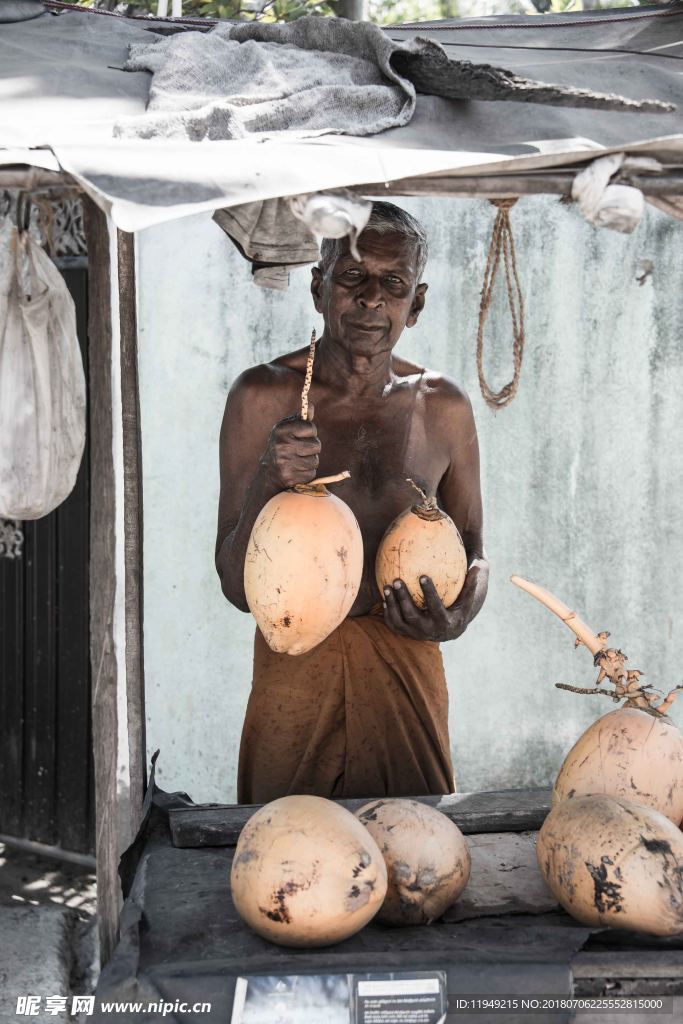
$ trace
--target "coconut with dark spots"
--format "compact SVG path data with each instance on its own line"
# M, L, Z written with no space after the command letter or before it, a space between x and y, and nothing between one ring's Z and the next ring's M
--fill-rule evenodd
M470 876L471 862L468 846L458 827L442 813L428 805L409 799L374 800L356 811L356 816L364 825L381 850L387 867L388 881L387 893L376 919L386 924L401 925L428 924L441 916L463 891Z
M667 817L652 808L611 796L593 795L564 800L551 810L538 835L537 856L542 875L564 909L581 923L591 926L622 928L663 936L674 935L683 931L683 834Z
M552 797L553 804L569 799L592 794L601 794L624 798L635 803L652 807L679 825L683 817L683 735L667 716L654 716L650 711L624 706L601 717L586 730L566 756L554 785Z
M304 947L324 946L341 941L361 929L379 910L387 890L387 872L381 853L372 837L351 813L332 801L309 795L281 797L256 811L243 828L236 847L231 874L232 897L236 909L248 925L262 937L280 945Z

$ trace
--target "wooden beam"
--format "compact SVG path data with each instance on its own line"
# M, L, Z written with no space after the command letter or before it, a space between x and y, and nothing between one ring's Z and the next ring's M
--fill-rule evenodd
M572 170L536 170L523 173L466 175L437 173L388 181L365 183L349 187L351 191L362 195L423 196L454 198L495 198L544 194L570 195L573 179L583 168L583 164L578 164ZM29 168L21 170L0 168L0 188L24 188L29 186L37 188L52 188L68 190L79 186L66 174ZM630 175L627 182L641 189L646 196L683 196L683 172L672 169L659 175Z
M612 979L629 978L683 978L683 950L661 948L656 950L648 950L637 948L630 949L625 947L618 951L580 952L572 959L571 968L574 978L608 978Z
M464 834L477 834L496 832L537 831L550 811L550 789L536 788L420 797L413 798L435 807L456 823ZM197 805L193 807L172 809L168 814L173 845L177 847L234 846L244 825L261 805ZM350 799L335 801L353 813L366 803L368 799Z
M131 824L131 838L137 833L146 784L146 766L143 637L143 563L142 548L143 526L142 489L142 464L138 366L136 286L134 235L119 230L117 234L119 314L120 320L122 427L123 433L124 517L125 610L126 626L126 668Z
M89 424L91 451L90 512L90 640L92 683L92 717L95 787L98 915L101 961L106 964L115 947L121 902L117 872L118 860L117 781L118 747L118 723L117 700L118 670L113 631L116 584L115 485L113 450L112 387L112 326L110 244L107 218L91 200L84 199L84 216L89 262Z
M436 174L352 186L349 190L359 194L378 196L386 195L399 196L464 198L494 198L546 194L570 195L574 177L583 167L579 164L574 171L532 171L522 174L473 176ZM654 176L629 176L629 183L641 189L646 196L670 196L683 195L683 174L670 173Z
M70 176L60 172L31 167L13 168L15 167L0 166L0 188L4 189L23 188L40 189L53 189L69 191L75 189L80 190L78 184Z

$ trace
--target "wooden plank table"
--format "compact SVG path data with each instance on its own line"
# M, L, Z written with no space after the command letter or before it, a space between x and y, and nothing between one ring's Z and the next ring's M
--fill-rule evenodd
M237 835L256 807L165 805L163 813L156 807L143 838L140 860L122 913L120 946L101 976L97 999L195 1002L201 998L212 1002L212 1015L177 1014L164 1018L185 1022L216 1020L229 1024L237 979L244 976L356 975L385 971L444 971L451 1002L459 995L675 995L676 1011L683 1020L683 937L668 939L583 927L562 912L540 876L535 859L535 834L549 808L549 790L526 790L427 798L467 831L472 858L472 874L466 891L439 921L426 928L387 928L373 922L347 941L322 949L302 950L274 946L253 933L236 914L229 891L229 875ZM548 1015L495 1014L496 1022L554 1024L573 1019L568 1012L554 1011ZM447 1022L482 1024L489 1017L449 1012ZM629 1024L677 1019L667 1015L628 1015ZM576 1018L584 1024L612 1024L609 1015ZM126 1016L95 1014L96 1020L123 1022ZM351 809L365 802L344 801Z
M511 831L516 832L538 830L550 809L551 790L544 788L534 789L491 791L484 793L468 793L439 796L415 797L421 802L435 807L456 823L464 834ZM260 805L196 805L172 810L168 813L173 844L178 847L193 847L234 845L245 823ZM365 799L335 801L353 812L369 801Z

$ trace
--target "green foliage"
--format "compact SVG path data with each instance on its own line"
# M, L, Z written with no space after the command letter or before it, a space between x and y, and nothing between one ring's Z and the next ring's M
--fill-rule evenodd
M457 0L401 0L397 2L393 0L367 0L367 15L369 20L381 25L387 25L454 18L459 16Z
M260 20L268 22L288 22L309 14L335 16L334 0L183 0L183 16L225 20ZM476 5L469 0L459 4L458 0L366 0L366 15L369 20L381 25L386 25L476 16ZM636 6L653 0L500 0L496 1L485 4L487 14L525 13L538 14ZM149 13L156 14L159 0L69 0L87 7L98 7L131 15Z
M331 15L333 12L330 4L319 0L264 0L264 2L244 0L183 0L183 17L204 17L234 20L259 20L267 22L286 22L295 20L303 16L313 14ZM152 10L156 10L156 0L144 0Z
M324 0L183 0L183 17L228 20L260 20L268 22L285 22L295 20L305 15L314 14L330 16L334 13L332 5ZM117 0L66 0L87 7L96 7L129 15L156 14L158 7L158 0L132 0L128 2ZM169 0L168 8L170 16L171 4Z

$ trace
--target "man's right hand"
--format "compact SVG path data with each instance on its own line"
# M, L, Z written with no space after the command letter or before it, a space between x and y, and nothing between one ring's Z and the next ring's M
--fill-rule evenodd
M308 483L314 479L317 473L321 445L313 419L314 409L313 405L309 403L309 419L305 421L297 415L288 417L275 424L271 431L266 449L260 461L262 469L270 486L278 492L292 487L297 484Z

